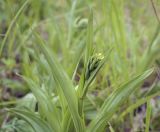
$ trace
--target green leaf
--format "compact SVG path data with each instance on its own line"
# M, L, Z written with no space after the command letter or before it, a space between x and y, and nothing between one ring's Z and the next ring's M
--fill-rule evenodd
M148 92L150 93L146 95L148 96L143 97L143 98L138 100L137 102L130 106L119 116L119 120L122 120L123 117L127 115L127 114L131 112L138 107L145 103L149 100L159 95L160 95L160 86L155 86L151 91L153 92Z
M21 13L27 5L29 1L30 0L26 0L22 6L18 11L10 24L4 38L1 45L0 46L0 56L1 58L3 48L6 43L7 39L9 35L10 32L11 34L11 30L15 24L17 20Z
M118 88L114 91L113 92L105 101L100 110L98 114L95 118L90 124L88 128L88 131L91 132L97 132L103 130L106 124L106 122L110 120L112 116L118 109L129 96L130 95L137 89L139 84L153 72L153 69L151 69L147 71L143 73L143 74L133 78L133 79L119 88Z
M45 57L51 69L51 73L56 82L61 86L59 87L63 92L65 98L68 105L69 110L71 114L75 127L77 132L82 132L84 129L84 125L79 115L78 110L78 102L75 90L73 85L70 79L58 61L54 55L50 53L49 49L44 45L46 45L40 37L36 34L35 35L35 36L38 42L39 42L39 46Z
M86 55L85 62L86 60L85 64L87 64L87 62L92 52L93 48L93 13L92 9L90 9L90 13L89 18L87 32L87 41L86 39L87 46L86 51Z
M26 110L21 110L17 109L13 108L15 109L9 109L8 111L13 113L19 116L25 120L26 122L30 124L35 131L36 132L54 132L51 128L47 123L34 113L32 111Z
M147 103L147 107L146 116L146 127L145 132L149 132L150 125L151 111L152 109L150 99Z
M134 104L130 106L120 115L118 120L122 120L123 116L124 117L129 113L133 111L133 110L147 102L149 100L159 95L160 95L160 92L157 93L152 95L141 99L139 100Z
M40 108L41 111L39 112L43 112L40 114L44 117L46 117L46 118L52 127L55 131L59 131L60 129L60 120L58 116L59 114L56 107L55 106L52 101L47 95L35 82L30 79L26 77L23 77L23 78L27 83L29 86L29 87L33 93L37 100L39 104Z
M110 132L115 132L113 128L109 122L109 126Z

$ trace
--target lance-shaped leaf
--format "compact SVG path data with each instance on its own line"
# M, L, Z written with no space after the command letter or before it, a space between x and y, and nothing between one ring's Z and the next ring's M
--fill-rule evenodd
M18 11L14 17L12 21L9 26L4 38L0 46L0 56L1 58L3 47L4 49L4 45L5 45L9 35L11 32L11 30L15 24L18 18L24 9L27 5L29 1L30 0L26 0L22 6Z
M84 128L83 122L82 121L79 115L78 110L78 102L77 98L76 93L71 80L66 73L56 58L49 50L45 45L45 44L41 38L36 34L35 35L35 36L39 44L39 46L45 57L51 69L51 73L56 82L61 86L59 87L63 92L65 98L68 105L69 110L71 114L75 127L77 132L82 132Z
M61 130L60 129L60 122L59 113L56 107L55 106L55 105L45 92L38 86L35 82L28 78L23 76L23 78L27 83L29 86L29 87L33 93L37 100L40 107L39 114L40 112L41 116L45 117L46 119L54 130L57 131Z
M8 110L8 111L13 113L19 116L28 123L29 123L34 130L36 132L54 132L54 130L52 130L50 126L43 120L37 115L31 111L27 110L11 109Z
M88 128L88 132L96 132L103 131L107 122L111 119L112 115L117 111L120 106L129 96L132 93L137 89L139 84L150 75L153 71L153 69L151 69L147 71L143 73L143 74L136 77L132 79L132 80L118 88L106 99L99 112L95 118L90 124Z

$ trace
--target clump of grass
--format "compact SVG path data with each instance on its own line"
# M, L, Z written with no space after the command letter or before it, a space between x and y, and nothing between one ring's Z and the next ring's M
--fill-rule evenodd
M25 87L29 93L22 99L16 99L10 102L4 102L0 103L0 108L6 111L8 115L3 118L1 131L36 132L88 132L119 131L125 131L121 129L121 124L126 123L128 127L132 127L134 115L133 114L134 110L147 102L145 126L146 132L149 131L152 114L153 109L150 100L160 94L159 89L159 81L154 78L155 74L158 70L159 50L159 24L154 34L154 28L148 28L150 24L156 22L152 20L143 25L135 21L140 19L139 11L145 12L146 8L139 8L135 10L133 2L110 0L107 2L104 0L100 2L84 1L77 1L72 2L68 0L62 4L51 2L44 3L43 0L36 2L28 0L20 7L9 25L0 47L0 56L4 63L2 69L4 71L7 70L3 67L8 65L11 73L17 63L12 66L7 60L14 60L15 55L19 54L21 58L19 69L21 73L16 75L23 80L17 83L12 80L9 84L5 83L7 79L3 78L5 87L11 87L14 92L13 83L15 87ZM150 86L147 86L147 92L141 92L143 83L147 79L152 81ZM127 19L132 19L132 22L126 22L126 11L127 13ZM148 35L147 43L141 43ZM12 2L3 3L11 7ZM138 30L143 28L143 32ZM59 10L57 14L57 6Z

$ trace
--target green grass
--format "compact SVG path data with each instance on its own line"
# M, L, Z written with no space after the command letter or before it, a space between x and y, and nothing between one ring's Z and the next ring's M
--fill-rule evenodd
M19 0L11 1L7 0L0 2L0 23L1 27L0 32L0 113L0 131L35 132L81 132L126 131L126 129L133 130L140 130L148 132L150 130L159 130L160 128L156 125L159 120L155 118L160 112L157 107L160 107L158 102L160 93L159 71L160 49L159 43L160 39L159 33L160 29L158 18L159 2L153 3L147 0L141 1L135 0L134 2L126 0L118 0L98 1L84 0L80 1L76 0L57 1L29 0ZM139 113L144 123L140 126L135 126L135 119ZM146 112L135 112L140 108L147 103ZM20 98L15 95L19 93L24 95ZM151 100L155 101L156 106L153 105ZM8 87L12 92L5 91ZM144 87L145 83L148 85ZM16 58L19 57L20 61Z

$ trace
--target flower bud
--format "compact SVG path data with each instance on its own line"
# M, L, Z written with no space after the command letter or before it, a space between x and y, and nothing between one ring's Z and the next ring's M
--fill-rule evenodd
M100 63L103 58L104 60L104 56L100 53L99 53L97 54L96 54L90 58L88 63L87 66L86 72L85 79L88 80L92 73L96 70Z

